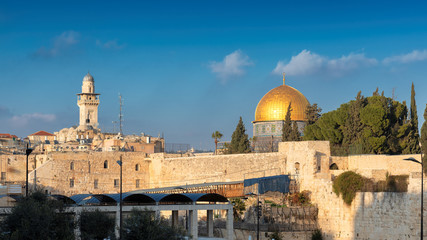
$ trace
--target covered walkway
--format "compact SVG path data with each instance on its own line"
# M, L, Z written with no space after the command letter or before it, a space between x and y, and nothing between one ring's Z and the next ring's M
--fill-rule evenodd
M178 226L178 211L186 211L188 218L188 232L195 240L198 239L198 211L206 211L207 221L207 231L208 239L213 237L213 230L214 210L226 210L226 220L227 240L233 240L233 206L224 196L214 193L194 193L172 194L125 193L124 193L122 195L122 212L126 213L136 209L155 212L156 216L159 217L162 211L172 211L172 226ZM120 194L80 194L69 197L62 195L51 195L51 197L64 202L68 206L65 211L74 213L77 222L81 211L99 210L105 212L114 213L116 216L116 224L119 228L120 220ZM10 212L10 208L4 208L0 210L2 214L6 214ZM119 233L117 227L116 233L117 237ZM80 233L76 231L77 239Z

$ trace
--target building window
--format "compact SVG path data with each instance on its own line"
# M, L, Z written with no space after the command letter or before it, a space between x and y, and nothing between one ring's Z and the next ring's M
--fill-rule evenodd
M94 189L98 189L98 179L95 179L94 182Z
M0 178L1 181L5 181L6 179L6 172L1 172L1 180Z
M114 179L114 187L117 188L119 187L119 179Z
M70 179L70 188L73 188L74 186L74 179Z
M136 179L136 188L140 188L140 179Z
M104 169L107 169L108 167L108 161L106 159L104 162Z
M300 171L300 164L301 163L297 162L295 164L295 174L298 175Z
M136 164L135 167L135 171L139 171L140 167L139 164Z
M70 170L74 170L74 163L73 160L70 164Z

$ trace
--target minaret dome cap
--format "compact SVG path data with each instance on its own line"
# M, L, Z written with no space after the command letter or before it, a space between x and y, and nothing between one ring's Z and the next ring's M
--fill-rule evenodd
M92 75L91 76L89 72L83 79L83 81L87 81L94 82L94 79Z

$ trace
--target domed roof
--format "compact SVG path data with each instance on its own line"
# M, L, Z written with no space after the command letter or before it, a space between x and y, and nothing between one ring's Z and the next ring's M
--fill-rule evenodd
M94 82L94 79L90 74L89 72L83 79L83 81L89 81Z
M292 112L291 113L291 120L296 121L306 121L305 111L309 103L304 95L294 88L284 84L271 90L266 94L263 97L259 102L255 114L255 122L260 121L270 121L285 120L286 115L289 104L291 103Z

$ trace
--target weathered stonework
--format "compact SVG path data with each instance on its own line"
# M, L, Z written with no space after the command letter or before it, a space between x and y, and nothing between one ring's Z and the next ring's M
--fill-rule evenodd
M174 186L211 182L224 182L241 181L248 178L285 174L291 174L300 182L300 190L307 190L311 192L312 201L318 208L318 223L326 239L362 239L366 240L389 239L418 239L419 232L420 192L420 168L418 164L401 160L408 157L421 158L416 155L389 156L385 155L361 155L345 157L334 157L330 155L329 143L320 141L279 143L279 153L259 153L228 155L194 156L169 155L162 153L149 155L139 152L90 152L68 153L51 153L44 155L30 155L29 162L30 173L29 177L30 183L47 187L50 192L68 195L82 193L116 193L120 190L117 185L120 168L116 162L122 155L123 165L123 191L130 191L139 189ZM358 193L350 207L332 192L332 178L347 170L353 170L367 177L382 181L387 173L392 175L409 174L408 193ZM25 182L25 155L0 155L0 171L5 173L5 182ZM336 164L340 170L329 170L331 163ZM104 168L105 160L109 164ZM95 185L96 179L98 183L97 189Z

